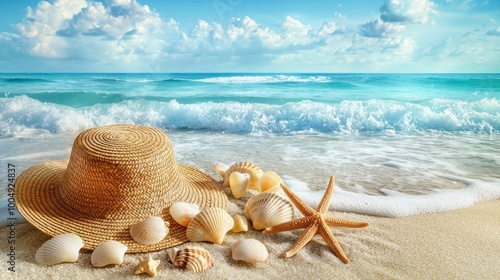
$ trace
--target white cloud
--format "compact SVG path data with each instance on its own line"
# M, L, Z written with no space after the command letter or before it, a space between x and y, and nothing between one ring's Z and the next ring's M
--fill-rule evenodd
M404 26L398 24L388 23L383 21L379 19L376 19L365 24L361 25L359 30L361 35L367 37L379 38L383 37L387 37L391 35L396 34L404 30Z
M385 0L384 3L380 9L381 15L381 19L385 22L417 23L425 23L429 22L429 14L433 14L437 13L436 4L431 1L427 0Z

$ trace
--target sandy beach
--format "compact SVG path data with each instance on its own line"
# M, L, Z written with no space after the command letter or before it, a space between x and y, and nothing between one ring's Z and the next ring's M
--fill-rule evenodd
M317 236L295 256L285 259L283 255L295 241L302 231L266 235L252 229L242 233L228 233L222 245L207 243L185 243L181 247L191 244L203 247L211 253L216 263L212 268L202 273L195 273L181 270L173 266L167 259L165 250L151 253L154 258L162 260L156 278L183 279L314 279L498 279L500 258L500 201L496 200L475 204L469 208L434 214L426 214L397 218L386 218L342 212L329 212L329 215L356 220L370 222L370 227L361 229L345 229L333 228L332 232L337 238L351 262L347 264L342 263L330 250L321 237ZM150 278L146 274L134 275L140 257L146 257L148 254L126 254L122 265L99 268L92 267L89 252L81 252L77 263L68 263L44 267L35 263L34 258L35 252L49 237L28 224L17 224L15 230L15 272L9 271L9 228L3 227L0 232L2 261L0 267L1 279L118 279L133 279ZM230 245L243 238L255 238L264 243L269 252L269 259L254 266L232 260ZM252 195L247 193L240 201L230 197L229 214L244 213L244 202Z

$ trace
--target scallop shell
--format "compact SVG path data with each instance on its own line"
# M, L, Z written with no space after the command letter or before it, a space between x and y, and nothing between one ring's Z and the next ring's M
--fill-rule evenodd
M91 255L91 262L94 267L101 267L112 264L119 265L123 262L124 255L128 248L127 246L117 241L113 240L109 240L100 243L94 250Z
M52 265L67 262L76 262L78 258L79 254L79 250L84 246L83 240L78 236L72 233L68 233L55 236L47 241L36 251L35 256L35 260L38 264L45 265Z
M233 260L239 260L254 264L258 262L262 262L266 260L268 256L268 251L264 244L259 241L255 239L242 239L235 243L231 246L232 256Z
M131 226L130 231L131 236L137 243L149 245L159 243L167 235L169 231L168 227L169 223L163 221L162 217L152 216L144 220Z
M215 170L222 178L223 179L225 178L225 174L229 166L223 163L217 163L213 165L214 172Z
M279 175L272 171L265 171L261 176L258 182L257 187L259 192L275 192L279 190L281 182L281 178Z
M195 216L187 228L186 235L189 240L194 242L199 241L208 241L213 243L222 244L224 238L226 233L233 228L234 222L231 216L223 209L216 207L212 207L201 211L198 215Z
M252 163L248 162L239 162L232 165L226 170L224 180L224 186L229 187L230 185L230 177L231 173L236 172L245 173L249 175L249 179L247 187L250 189L257 189L257 184L259 179L263 172L261 169Z
M197 215L200 211L200 209L198 205L193 203L183 202L175 202L169 209L169 211L174 220L181 225L185 227L187 227L191 221L193 217Z
M214 261L211 255L208 251L201 247L193 246L189 246L182 249L174 248L167 249L167 254L174 265L187 270L195 272L201 272L206 270L210 268L214 265Z
M259 230L293 220L294 216L293 204L286 198L274 192L266 192L255 195L248 200L245 206L245 211L247 215L252 222L254 229Z
M232 215L233 221L234 221L234 225L232 229L232 232L244 232L248 231L248 220L243 216L239 214L234 214L236 215Z
M244 193L245 193L250 176L246 173L242 173L235 171L230 174L230 179L229 177L230 184L230 188L232 193L235 198L239 198L243 197Z

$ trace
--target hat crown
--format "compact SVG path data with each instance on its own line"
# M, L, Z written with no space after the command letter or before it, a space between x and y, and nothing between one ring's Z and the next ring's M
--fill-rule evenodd
M67 207L83 215L97 218L118 219L122 216L135 217L139 220L157 214L165 205L164 200L175 201L175 197L183 190L184 184L179 175L172 144L169 139L161 130L149 127L126 125L114 125L85 130L75 139L67 169L63 176L63 186L58 190L62 200L68 203Z

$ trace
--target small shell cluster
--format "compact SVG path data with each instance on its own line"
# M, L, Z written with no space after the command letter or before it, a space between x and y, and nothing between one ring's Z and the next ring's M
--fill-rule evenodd
M167 254L171 262L176 266L190 271L197 272L201 272L206 270L210 268L214 265L214 261L211 255L208 251L203 248L195 246L189 246L182 249L174 248L167 249Z
M281 179L274 171L268 171L264 172L254 164L249 162L239 162L229 166L222 163L216 163L212 168L223 178L223 185L230 188L232 193L235 198L240 198L244 196L246 189L254 189L260 192L276 192L280 187Z
M256 264L256 263L265 261L268 257L268 253L267 249L264 244L259 241L255 239L242 239L235 243L231 246L232 256L233 260L240 260L252 264Z
M123 261L124 255L128 248L127 246L117 241L113 240L109 240L101 243L95 248L91 255L91 262L94 267L103 267L109 265L120 265Z
M84 246L83 240L78 236L72 233L68 233L55 236L47 241L36 251L35 256L35 260L38 264L45 265L51 265L68 262L76 262L78 258L79 254L79 250Z
M286 198L274 192L264 192L251 197L245 204L245 211L248 217L252 222L253 228L257 230L262 230L269 227L293 220L294 216L293 204Z
M233 219L224 209L216 207L212 207L203 210L192 219L187 228L186 233L187 238L191 241L207 241L218 244L222 244L224 238L227 232L234 227L234 223Z
M147 245L159 243L168 234L169 230L168 226L169 226L168 222L164 222L164 221L161 217L153 216L138 223L132 225L130 229L130 234L133 239L138 243Z

